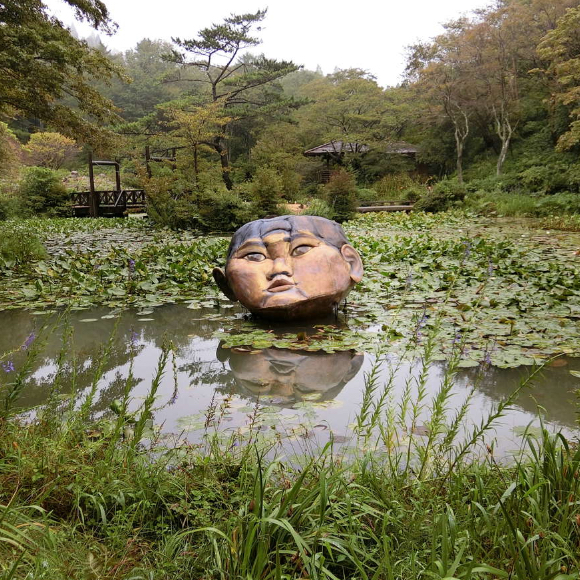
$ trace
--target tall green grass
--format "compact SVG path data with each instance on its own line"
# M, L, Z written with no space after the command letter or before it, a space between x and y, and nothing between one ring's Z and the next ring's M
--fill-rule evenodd
M253 432L243 439L233 435L226 443L209 429L227 411L214 405L208 411L206 442L196 447L184 441L173 447L162 446L151 427L161 375L175 371L171 344L164 347L144 402L130 413L133 376L129 369L121 400L114 402L109 420L93 421L91 406L105 365L95 361L92 388L68 398L59 397L64 386L59 382L71 343L70 331L63 333L62 356L58 357L55 385L45 406L22 416L15 394L25 385L26 362L21 379L0 386L4 402L0 425L0 578L205 579L410 579L577 579L580 571L580 448L543 427L539 436L525 435L525 449L509 465L495 458L490 431L533 379L534 374L476 425L465 427L471 396L452 411L454 377L463 355L461 340L451 347L447 370L434 394L427 391L427 378L437 337L436 330L425 338L419 369L408 376L402 397L394 398L394 376L401 369L381 355L366 377L355 426L355 452L347 456L332 442L296 462L261 445ZM379 378L385 364L393 364L385 380ZM109 345L105 345L100 362L108 356Z

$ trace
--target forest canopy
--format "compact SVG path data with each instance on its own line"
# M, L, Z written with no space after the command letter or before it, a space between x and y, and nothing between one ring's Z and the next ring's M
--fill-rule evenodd
M331 74L303 69L291 60L275 60L259 52L261 26L267 18L266 9L244 14L233 14L184 38L173 38L171 42L146 38L124 53L111 53L103 42L79 40L37 0L6 1L0 8L0 42L7 48L0 53L0 116L8 125L3 130L4 158L15 159L14 134L24 146L33 132L58 133L125 159L127 179L160 194L157 206L183 226L188 207L196 207L199 220L203 199L212 208L217 196L240 219L247 214L244 205L262 200L268 183L277 185L276 197L290 202L315 197L323 204L316 210L330 216L329 199L321 185L332 171L346 170L354 177L358 199L420 198L434 182L450 178L474 191L530 194L579 193L580 167L577 160L580 143L580 7L577 0L501 0L445 25L442 34L407 47L405 78L399 86L380 87L371 71L358 68L337 69ZM115 28L103 3L97 0L68 2L101 33L108 34ZM324 157L304 157L304 152L327 143L343 143L348 151ZM143 167L145 146L158 161ZM458 190L449 199L462 199L466 191Z

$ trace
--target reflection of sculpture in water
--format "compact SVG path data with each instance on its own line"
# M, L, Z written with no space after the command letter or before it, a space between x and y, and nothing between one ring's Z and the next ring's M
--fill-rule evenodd
M214 277L221 290L232 300L238 300L253 313L264 317L282 319L293 319L326 316L332 313L356 283L361 280L363 273L362 261L358 253L349 243L340 225L323 217L303 216L284 216L276 218L257 220L246 224L236 231L229 246L225 270L214 268Z
M324 401L334 399L342 389L358 372L364 359L364 355L348 351L329 354L317 352L294 351L271 348L252 353L226 349L218 347L217 357L223 361L228 360L237 385L242 389L242 394L249 395L253 398L264 397L274 404L285 406L305 400L310 401Z

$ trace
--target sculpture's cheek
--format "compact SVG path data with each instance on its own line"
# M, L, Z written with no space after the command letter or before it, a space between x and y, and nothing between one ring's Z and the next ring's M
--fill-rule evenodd
M229 284L237 299L243 304L249 308L257 308L261 306L263 290L267 284L266 276L262 269L258 264L241 263L241 260L234 260L228 265L226 273Z
M339 252L332 248L326 247L322 250L314 250L300 259L294 260L294 278L304 294L311 298L328 295L347 290L350 286L350 279L348 266L342 258Z

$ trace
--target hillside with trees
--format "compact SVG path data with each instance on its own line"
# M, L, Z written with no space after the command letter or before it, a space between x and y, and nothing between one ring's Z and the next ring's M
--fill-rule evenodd
M213 228L207 208L220 207L233 225L261 212L265 189L274 187L269 212L283 201L312 205L314 211L331 216L334 210L325 182L338 170L348 172L354 181L357 202L385 199L419 201L423 209L436 210L461 203L481 212L509 212L516 197L521 210L536 215L544 207L576 212L580 181L580 71L578 67L580 7L575 0L504 0L445 25L443 34L408 47L404 81L398 86L381 88L370 70L337 69L331 74L305 70L291 60L277 61L259 53L261 23L267 18L266 10L230 16L186 39L174 38L172 43L146 38L124 53L111 53L105 45L78 39L37 1L7 3L0 11L2 51L0 94L0 161L1 165L0 200L5 215L25 210L18 203L19 184L30 166L46 166L66 177L63 167L86 173L87 152L122 159L123 183L150 191L151 216L169 226ZM103 3L96 1L70 4L98 30L107 34L114 26ZM46 164L36 151L42 133L55 142L59 163ZM325 143L355 144L350 150L315 158L302 153ZM176 161L156 162L145 168L144 153L146 145L160 159L175 151ZM400 154L411 146L413 154Z

